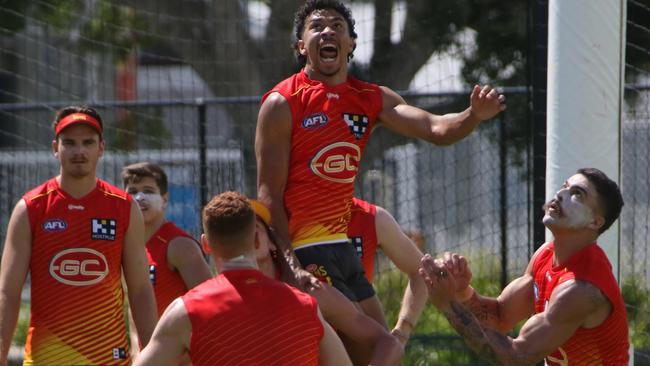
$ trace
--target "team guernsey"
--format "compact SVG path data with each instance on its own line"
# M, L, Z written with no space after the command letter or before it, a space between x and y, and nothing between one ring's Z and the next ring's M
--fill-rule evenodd
M550 355L546 357L546 364L550 366L591 366L596 365L611 366L628 365L628 347L629 349L627 318L624 302L613 274L611 265L602 249L595 243L591 244L572 256L565 262L557 266L553 266L554 244L550 242L537 256L533 264L535 303L535 312L540 313L544 311L554 289L561 284L570 280L586 281L597 287L607 298L613 306L612 312L602 324L594 328L579 328L570 339Z
M348 228L348 236L355 247L360 258L364 269L365 275L369 282L372 282L374 277L376 252L378 243L375 223L376 213L376 206L370 203L354 197L351 212L351 217Z
M257 270L249 269L223 271L220 275L201 284L190 290L182 297L192 328L189 353L194 366L231 365L291 365L306 366L319 364L319 346L324 331L317 314L317 304L314 298L276 280L269 278Z
M146 251L149 268L149 278L153 286L159 318L166 308L173 300L182 295L188 290L179 272L171 269L167 261L167 252L169 243L174 239L178 237L186 237L194 240L191 236L171 222L165 222L150 239L146 242Z
M349 220L355 179L361 157L382 106L381 91L377 85L360 81L350 77L342 84L331 86L308 78L303 70L278 84L264 96L263 101L271 92L278 92L288 101L292 115L290 163L284 197L284 202L289 222L289 232L294 248L317 244L347 241L346 233Z
M101 180L97 180L96 188L82 199L76 199L64 192L54 178L23 196L27 208L32 236L30 267L31 283L31 319L25 348L24 365L126 365L130 363L124 312L124 299L121 280L121 271L123 240L129 224L131 204L131 198L123 191Z

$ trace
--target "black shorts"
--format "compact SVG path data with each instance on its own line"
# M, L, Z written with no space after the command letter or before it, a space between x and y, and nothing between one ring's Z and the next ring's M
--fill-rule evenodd
M358 302L374 296L375 292L372 286L368 281L365 276L364 270L359 259L354 245L347 242L321 244L293 249L296 255L304 269L311 273L320 280L333 286L343 293L347 298L354 302Z

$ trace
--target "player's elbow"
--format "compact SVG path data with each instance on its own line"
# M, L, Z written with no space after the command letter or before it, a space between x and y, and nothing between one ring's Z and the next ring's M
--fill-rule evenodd
M404 348L398 339L391 335L387 333L381 337L375 345L373 354L380 357L374 357L374 359L379 359L385 361L380 365L395 365L399 364L404 355Z

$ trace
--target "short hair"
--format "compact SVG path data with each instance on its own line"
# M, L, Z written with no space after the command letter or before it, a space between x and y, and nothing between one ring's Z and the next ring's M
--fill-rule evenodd
M576 173L585 176L590 183L594 186L598 194L598 198L599 206L601 207L605 221L604 225L599 230L599 234L601 234L607 230L616 220L619 216L624 205L623 197L617 183L610 179L605 173L598 169L594 168L580 168Z
M209 203L205 206L202 213L203 227L211 247L216 248L215 244L223 244L218 247L228 253L235 253L242 254L249 245L252 249L253 242L247 243L246 241L254 237L255 219L255 214L251 205L247 197L237 192L229 191L220 194L212 198Z
M52 124L53 131L55 131L58 124L62 119L69 115L76 113L81 113L86 114L94 118L99 122L100 126L103 131L103 122L100 115L94 108L84 105L71 105L62 108L58 110L55 114L54 120ZM98 134L101 141L103 138L101 133Z
M351 10L340 1L336 0L307 0L303 6L294 14L294 35L293 46L297 62L303 67L306 63L306 57L298 52L298 41L302 39L302 34L304 30L305 22L306 18L315 10L329 9L334 10L343 16L347 23L350 37L356 40L358 36L354 28L355 22L351 14ZM353 56L353 50L348 56L348 62ZM356 43L354 47L356 49Z
M168 184L167 175L161 167L155 164L148 162L139 162L127 166L122 169L121 175L124 187L131 183L138 183L144 178L149 177L154 179L162 196L168 192Z

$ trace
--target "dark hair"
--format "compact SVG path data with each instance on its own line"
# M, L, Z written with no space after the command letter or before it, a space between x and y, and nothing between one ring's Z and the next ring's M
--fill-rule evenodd
M600 170L595 168L580 168L576 173L585 176L590 183L594 186L598 194L598 200L602 210L605 221L604 225L599 229L599 234L601 234L607 230L619 216L624 203L622 195L617 183L607 177L607 175Z
M210 239L210 246L216 241L220 241L234 243L238 243L249 233L254 232L255 218L255 214L249 200L242 194L237 192L229 191L220 194L212 198L210 202L205 206L202 213L203 225L205 233ZM242 248L230 248L231 252Z
M55 113L55 117L52 126L53 130L55 131L58 124L62 119L69 115L76 113L81 113L89 115L97 120L102 128L103 130L103 122L98 112L94 109L88 106L82 105L71 105L62 108ZM102 134L99 134L100 140L102 139Z
M149 162L139 162L127 166L122 169L121 175L124 187L131 183L138 183L144 178L149 177L154 179L160 191L161 195L164 195L168 190L168 185L167 176L163 169L157 165Z
M294 14L294 35L293 46L298 63L303 67L306 63L306 57L298 52L298 41L302 39L302 34L304 30L305 22L306 18L315 10L328 9L334 10L343 16L347 23L350 37L356 40L357 34L354 29L355 22L352 16L350 9L344 5L341 1L335 0L307 0L303 6ZM352 51L348 56L348 61L354 56ZM354 46L356 49L356 44Z

